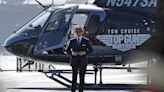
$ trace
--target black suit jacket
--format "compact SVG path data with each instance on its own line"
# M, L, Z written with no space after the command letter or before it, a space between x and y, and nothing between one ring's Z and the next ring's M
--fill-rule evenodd
M76 38L71 40L70 41L69 45L68 45L66 50L67 52L68 53L72 56L70 62L71 60L71 66L75 66L74 65L76 66L78 62L79 63L81 61L82 61L82 65L87 65L88 61L87 63L86 55L82 56L73 56L70 54L74 51L75 52L86 51L87 55L93 51L93 49L90 42L88 38L82 37L81 42L78 46L78 44Z

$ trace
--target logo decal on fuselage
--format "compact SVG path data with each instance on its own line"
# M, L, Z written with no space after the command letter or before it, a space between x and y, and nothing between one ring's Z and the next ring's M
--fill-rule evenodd
M109 30L110 32L109 34L101 35L97 35L96 38L102 42L107 46L113 47L111 48L114 49L119 50L124 52L132 49L136 49L137 46L141 46L144 43L150 38L151 38L151 35L149 34L140 34L139 29L129 29L129 32L128 29L122 29L121 32L123 33L117 34L118 30ZM126 32L128 33L125 33Z

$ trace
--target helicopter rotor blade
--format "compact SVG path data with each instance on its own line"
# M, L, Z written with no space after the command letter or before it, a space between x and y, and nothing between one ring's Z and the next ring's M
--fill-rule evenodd
M37 0L35 0L36 2L44 8L45 8L49 7L42 4L42 3Z

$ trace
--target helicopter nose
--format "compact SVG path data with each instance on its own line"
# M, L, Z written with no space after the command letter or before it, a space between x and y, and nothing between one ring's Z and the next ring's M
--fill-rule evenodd
M5 49L9 52L13 54L16 54L17 56L18 53L21 54L20 52L24 51L25 48L24 48L22 44L25 44L23 43L27 40L25 39L28 39L28 37L17 34L15 34L11 35L8 39L7 37L7 41L6 39L4 43L3 42L3 47L5 47Z
M3 47L7 48L12 46L14 42L15 43L14 39L15 40L13 36L14 35L11 36L5 40L4 44L3 42Z
M17 35L12 35L8 38L7 38L3 44L3 48L4 46L5 48L8 52L13 53L13 48L14 46L20 39L19 40Z

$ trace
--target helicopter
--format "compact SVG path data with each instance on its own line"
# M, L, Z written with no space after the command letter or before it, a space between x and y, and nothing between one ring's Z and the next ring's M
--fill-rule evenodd
M153 58L154 52L150 45L152 43L155 41L153 37L157 33L156 20L157 15L158 11L158 6L159 0L96 0L91 4L69 4L51 5L45 6L40 2L36 0L40 5L44 8L42 12L19 29L15 32L5 41L3 45L7 51L17 56L41 62L48 62L56 64L69 64L70 56L64 53L67 44L71 38L75 37L74 31L74 27L78 24L85 30L84 35L85 37L89 38L92 44L94 51L87 56L88 62L90 64L117 64L121 65L126 64L140 62L148 59Z

